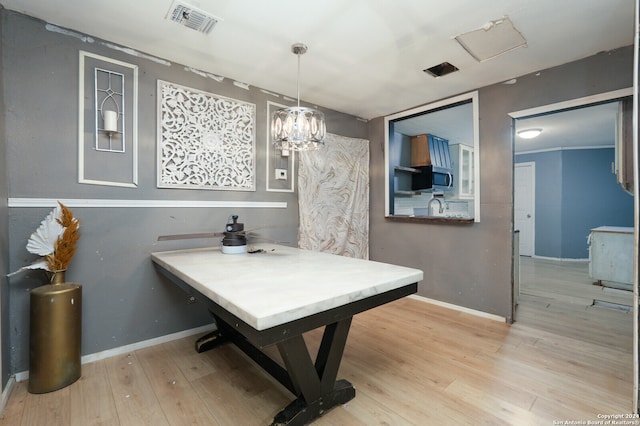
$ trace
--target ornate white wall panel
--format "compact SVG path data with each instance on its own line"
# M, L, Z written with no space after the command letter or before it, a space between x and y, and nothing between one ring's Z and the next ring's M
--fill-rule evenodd
M230 190L255 191L255 126L256 108L254 104L217 95L160 80L158 80L158 174L157 186L163 188Z

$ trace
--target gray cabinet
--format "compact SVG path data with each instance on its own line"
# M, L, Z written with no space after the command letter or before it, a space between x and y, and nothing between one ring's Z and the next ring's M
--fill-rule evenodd
M604 285L618 288L629 289L633 289L633 255L634 251L633 246L633 227L625 227L602 226L597 228L592 229L589 238L589 273L592 278L599 281Z

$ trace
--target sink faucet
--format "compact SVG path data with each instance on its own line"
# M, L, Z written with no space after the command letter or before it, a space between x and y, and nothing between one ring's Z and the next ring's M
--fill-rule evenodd
M432 211L432 206L431 206L434 201L437 201L439 205L439 212L441 215L444 211L444 205L441 200L440 197L433 196L429 202L427 206L427 211L430 212Z

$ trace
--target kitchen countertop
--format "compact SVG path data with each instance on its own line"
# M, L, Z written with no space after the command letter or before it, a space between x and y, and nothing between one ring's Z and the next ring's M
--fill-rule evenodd
M603 232L616 233L629 234L633 234L635 228L631 227L607 226L599 226L601 227L593 228L592 227L591 232Z
M249 249L260 249L264 252L252 254L223 254L219 247L151 253L152 260L257 330L262 330L410 284L423 280L423 272L417 269L270 244L254 244Z
M400 215L394 215L392 216L385 216L385 219L392 221L399 222L424 223L439 223L462 224L470 224L474 223L474 219L472 218L442 217L430 216Z

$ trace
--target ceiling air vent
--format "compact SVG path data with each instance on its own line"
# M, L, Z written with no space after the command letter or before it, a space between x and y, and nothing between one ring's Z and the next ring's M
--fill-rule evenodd
M168 19L178 23L188 28L207 34L212 30L215 25L220 19L203 11L185 3L177 0L172 4L166 17Z
M429 74L435 77L441 77L443 76L459 70L457 67L448 62L444 62L437 65L423 70L424 72Z

